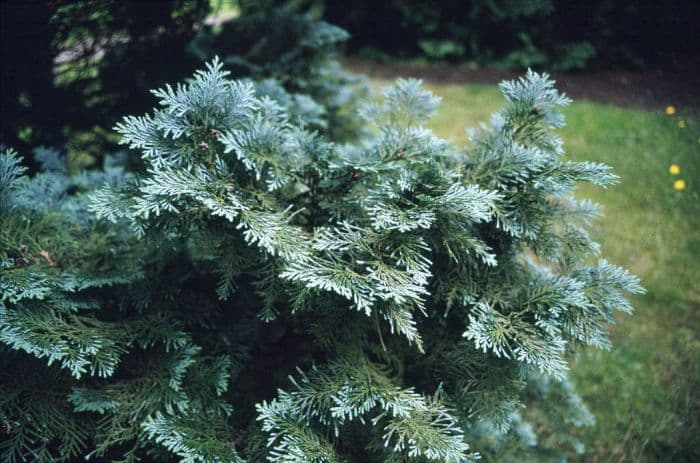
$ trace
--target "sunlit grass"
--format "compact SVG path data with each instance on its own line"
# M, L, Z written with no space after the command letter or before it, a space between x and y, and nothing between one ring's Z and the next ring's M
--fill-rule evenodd
M574 362L572 375L580 392L597 417L597 426L584 430L582 436L588 445L588 452L581 461L613 462L700 461L700 321L700 129L698 122L685 116L682 102L674 102L674 114L668 116L665 105L655 113L587 102L576 102L565 110L568 125L562 132L568 159L604 162L613 166L621 183L607 190L585 187L577 191L578 196L592 198L603 205L605 216L594 225L593 235L601 243L603 256L628 268L641 278L649 293L633 299L637 310L634 315L621 317L613 330L614 346L612 352L585 352ZM462 145L466 142L465 129L486 122L503 101L496 87L483 85L444 85L428 84L428 88L443 98L438 114L429 124L438 134ZM681 191L674 190L674 181L683 179L686 187ZM674 163L681 172L673 176L668 169ZM386 82L374 81L377 86Z

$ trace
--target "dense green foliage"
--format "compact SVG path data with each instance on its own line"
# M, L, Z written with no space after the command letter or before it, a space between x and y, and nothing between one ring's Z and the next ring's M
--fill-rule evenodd
M186 83L154 91L161 105L151 114L126 117L117 127L123 143L140 154L143 170L129 174L118 157L107 157L104 171L71 174L60 156L46 149L36 153L44 171L30 178L23 175L17 156L9 150L0 156L0 310L1 388L0 417L6 437L0 449L6 461L69 461L88 454L93 461L419 461L460 462L473 460L477 452L490 461L559 458L583 447L566 430L593 420L567 380L567 352L580 346L609 347L606 327L616 310L631 311L623 293L642 291L636 278L601 258L585 227L599 212L594 203L570 197L578 181L605 187L617 179L604 164L564 161L561 141L554 131L565 124L558 107L569 103L546 76L533 73L501 87L507 103L487 124L471 133L468 147L460 150L423 127L439 100L413 80L399 80L377 101L365 101L360 112L368 127L359 143L342 145L310 129L320 114L300 110L294 100L248 80L230 80L217 59ZM520 405L545 397L542 414L526 420ZM532 430L548 424L554 437L539 440Z
M307 2L325 5L325 18L347 29L352 35L349 45L351 51L375 57L385 54L402 58L424 57L431 60L470 61L519 69L535 66L558 70L581 69L585 67L666 68L685 66L688 59L697 61L698 42L695 19L700 15L699 3L677 0L664 2L648 1L623 2L612 0L599 0L580 2L557 0L514 1L508 0L444 0L439 2L407 0L363 0L353 2L353 8L347 8L343 1Z

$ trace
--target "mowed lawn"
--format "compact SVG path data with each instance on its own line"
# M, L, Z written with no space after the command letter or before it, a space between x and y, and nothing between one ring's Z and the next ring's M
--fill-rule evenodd
M572 374L579 391L597 418L596 426L580 431L588 450L581 462L700 462L700 122L688 117L682 101L666 103L675 106L675 115L666 115L664 106L653 112L575 100L566 110L567 127L562 130L567 159L603 162L612 165L621 183L608 189L580 187L576 196L590 198L603 205L604 217L595 223L592 234L602 244L602 256L629 269L641 278L648 293L632 299L637 311L631 316L621 315L612 330L614 346L611 352L585 352L572 362ZM489 121L491 113L503 104L503 100L496 86L480 85L447 85L427 84L428 88L443 98L438 114L429 125L436 133L462 146L466 140L465 129ZM674 182L683 179L686 189L674 189ZM673 163L681 169L677 176L668 171ZM384 85L385 81L374 81L373 85Z

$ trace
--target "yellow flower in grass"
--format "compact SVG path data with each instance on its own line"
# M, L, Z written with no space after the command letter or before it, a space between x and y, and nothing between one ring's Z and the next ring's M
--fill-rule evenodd
M678 123L679 128L681 128L681 129L686 127L686 123L685 120L680 120Z
M668 169L670 174L672 175L676 175L680 174L680 167L676 164L671 164Z
M674 189L680 191L684 190L686 187L686 182L682 179L678 179L680 180L676 180L673 185Z
M670 105L666 107L666 114L670 116L674 115L676 112L676 108L672 105Z

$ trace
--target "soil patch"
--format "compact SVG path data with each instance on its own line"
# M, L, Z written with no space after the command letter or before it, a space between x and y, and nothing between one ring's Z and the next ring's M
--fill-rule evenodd
M556 72L550 73L557 82L557 87L576 100L581 99L627 107L636 107L654 111L663 111L667 105L675 105L681 113L700 115L700 74L688 71L684 72L656 71L641 72L596 71L574 73ZM522 73L496 69L453 66L442 64L419 65L404 63L381 63L347 58L344 63L348 69L374 77L388 79L411 76L435 83L461 84L468 83L496 84L505 79L518 78Z

